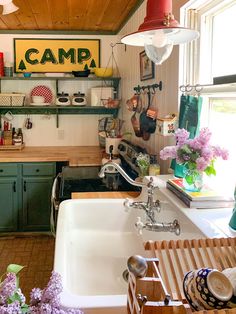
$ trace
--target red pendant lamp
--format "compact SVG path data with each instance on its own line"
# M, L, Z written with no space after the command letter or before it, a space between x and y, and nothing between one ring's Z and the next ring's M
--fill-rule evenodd
M199 37L198 31L187 28L180 26L179 22L175 19L172 13L172 0L148 0L146 10L146 16L143 23L139 27L138 31L125 36L121 40L121 42L128 45L139 46L144 46L147 54L150 57L149 55L157 54L162 56L165 55L165 59L169 56L171 52L174 44L176 45L189 42ZM157 64L162 64L158 60L154 58L156 60L152 60ZM165 60L160 60L163 62Z

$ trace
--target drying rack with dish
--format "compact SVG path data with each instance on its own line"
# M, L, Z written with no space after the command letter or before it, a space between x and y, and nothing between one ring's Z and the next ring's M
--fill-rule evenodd
M205 239L158 241L148 241L145 245L145 249L148 255L153 257L147 259L148 267L147 274L142 278L137 278L131 273L129 273L127 310L128 314L190 314L194 313L199 314L236 314L236 308L229 308L213 309L194 311L187 302L183 288L183 280L185 276L190 270L208 267L221 271L228 268L232 268L236 266L236 238L203 238Z

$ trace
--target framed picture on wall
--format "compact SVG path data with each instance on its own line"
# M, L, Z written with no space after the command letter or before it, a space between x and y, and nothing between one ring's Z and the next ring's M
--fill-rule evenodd
M155 66L153 62L148 58L145 52L146 51L142 51L139 55L140 65L140 80L142 81L150 79L153 79L155 76Z

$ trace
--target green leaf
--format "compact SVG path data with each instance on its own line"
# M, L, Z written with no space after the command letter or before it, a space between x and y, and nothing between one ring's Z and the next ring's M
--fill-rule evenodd
M8 298L8 304L10 304L16 301L22 302L21 301L21 299L18 293L16 291L12 296Z
M26 304L25 304L21 306L21 313L28 313L29 311L29 306Z
M17 274L26 266L22 266L17 264L9 264L7 268L7 272L9 272Z

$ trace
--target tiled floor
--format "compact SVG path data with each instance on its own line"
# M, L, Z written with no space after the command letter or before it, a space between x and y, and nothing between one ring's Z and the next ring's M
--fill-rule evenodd
M7 271L5 270L9 264L18 264L26 266L20 273L20 286L24 294L27 298L27 303L29 300L29 294L33 287L44 288L49 280L51 272L53 268L54 250L55 241L54 237L46 235L41 235L39 236L9 237L0 237L0 276Z

